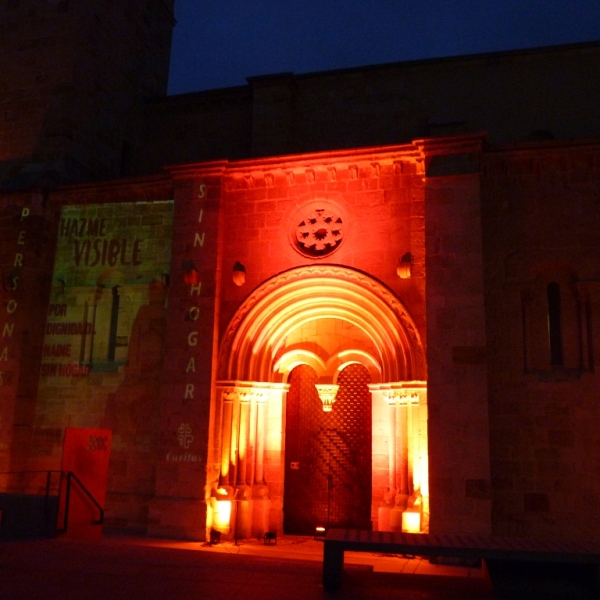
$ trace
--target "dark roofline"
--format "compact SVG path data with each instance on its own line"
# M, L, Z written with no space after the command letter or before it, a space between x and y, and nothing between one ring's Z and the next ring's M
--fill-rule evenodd
M284 80L296 80L365 72L398 68L409 68L421 66L432 66L438 64L490 60L496 60L521 56L577 51L600 48L600 40L547 46L461 55L455 55L378 64L296 74L289 72L252 76L247 77L248 85L236 86L172 95L150 101L166 101L189 100L201 96L238 94L257 85L263 85Z

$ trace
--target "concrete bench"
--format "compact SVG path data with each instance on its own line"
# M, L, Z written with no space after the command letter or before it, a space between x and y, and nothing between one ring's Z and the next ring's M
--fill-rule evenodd
M334 592L341 587L345 551L399 554L429 557L457 557L467 559L481 559L484 573L489 579L495 593L506 587L504 579L523 565L527 568L542 564L550 564L554 570L564 566L576 569L578 578L582 578L593 596L600 598L599 589L600 543L558 542L470 535L438 534L414 534L345 529L329 529L324 540L323 585L328 592Z

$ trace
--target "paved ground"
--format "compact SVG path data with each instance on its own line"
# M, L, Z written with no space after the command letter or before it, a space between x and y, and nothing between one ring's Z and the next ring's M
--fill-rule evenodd
M321 585L322 543L306 538L283 538L274 546L266 546L256 541L236 546L228 543L208 548L199 543L184 543L125 538L106 537L101 542L82 542L57 539L0 543L0 600L226 600L238 598L246 600L311 600L316 599L385 600L490 600L490 590L482 579L481 570L431 565L428 561L367 554L347 553L343 588L334 595L326 594Z

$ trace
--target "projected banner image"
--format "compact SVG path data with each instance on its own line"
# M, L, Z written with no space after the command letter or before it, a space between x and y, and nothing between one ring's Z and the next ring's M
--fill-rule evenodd
M149 376L155 377L160 364L172 237L173 203L165 202L72 206L63 208L60 219L51 300L48 309L42 358L40 388L38 396L38 422L63 426L66 412L71 426L100 426L104 421L111 401L124 383L130 386Z

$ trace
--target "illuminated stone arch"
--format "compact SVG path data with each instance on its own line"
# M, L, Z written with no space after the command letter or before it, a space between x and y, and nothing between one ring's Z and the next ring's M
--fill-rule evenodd
M300 363L309 364L321 375L335 378L343 366L357 361L368 368L374 382L392 382L426 379L426 369L423 347L416 326L401 302L390 290L373 278L359 271L337 266L313 266L290 270L274 277L263 284L250 295L233 318L224 336L220 354L219 379L232 381L281 382L292 367ZM323 359L302 349L279 356L289 332L306 323L322 319L333 319L346 322L359 329L372 343L375 352L371 353L348 349L334 356Z
M373 429L379 432L373 439L373 492L372 515L384 530L394 528L413 502L425 503L421 513L426 527L428 510L426 418L426 366L424 349L417 328L402 302L383 284L365 273L333 264L292 269L267 280L251 293L237 311L224 334L220 348L214 408L212 412L213 432L209 461L215 468L209 479L210 494L207 527L242 538L261 536L266 530L283 532L283 516L285 409L289 373L298 365L308 365L315 370L319 382L316 386L325 412L330 411L335 398L338 376L346 366L358 363L367 368L371 378ZM246 516L220 517L221 510L233 498L249 502ZM325 343L331 327L348 330L352 334L336 336L334 345ZM312 339L303 333L312 329L316 331Z

